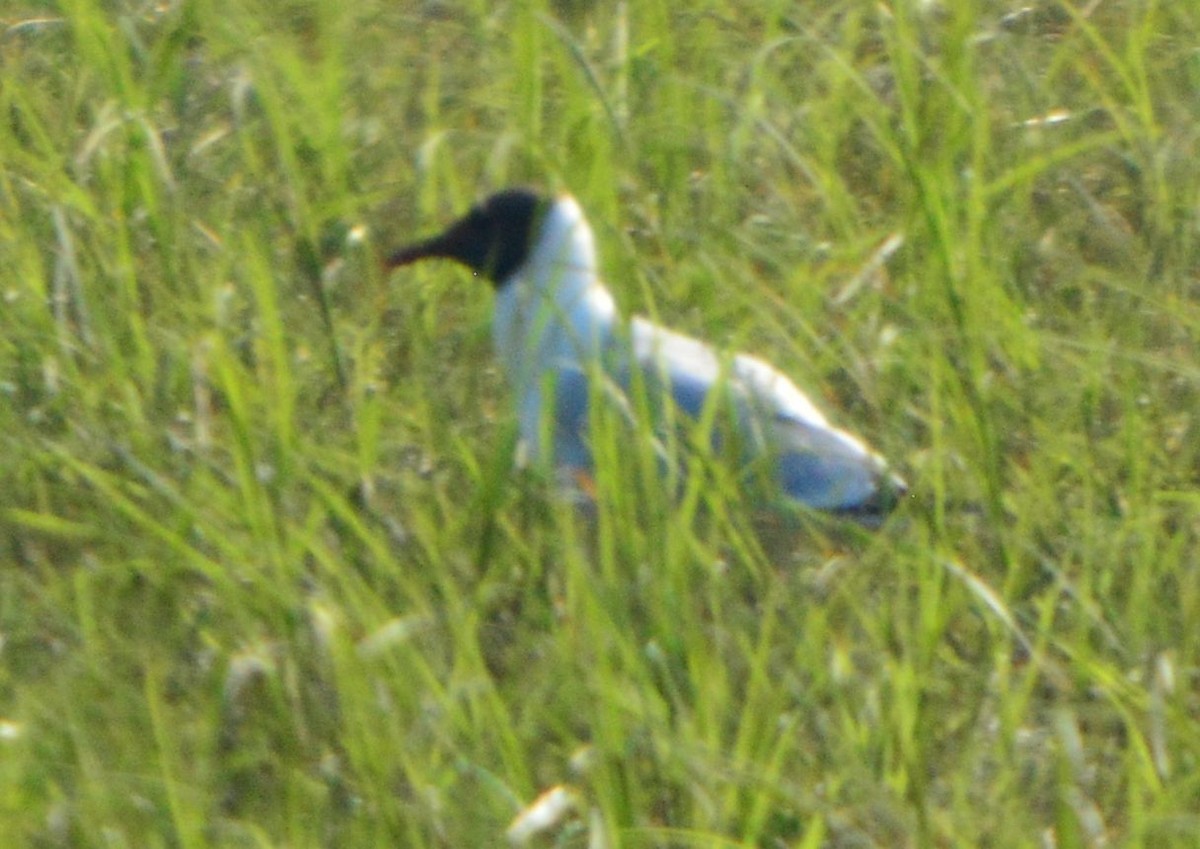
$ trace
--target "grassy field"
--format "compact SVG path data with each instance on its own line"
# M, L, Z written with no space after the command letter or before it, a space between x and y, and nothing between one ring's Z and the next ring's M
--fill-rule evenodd
M998 2L512 2L5 0L0 22L0 842L7 847L482 847L514 842L563 847L1167 847L1200 846L1200 6L1159 0L1018 5ZM821 521L790 535L762 525L717 471L672 500L611 428L598 431L598 509L585 519L537 475L512 472L514 415L490 355L491 292L459 268L434 264L384 278L376 260L396 242L430 232L487 191L520 181L573 191L589 212L618 304L777 361L840 422L874 442L913 483L913 498L876 534Z

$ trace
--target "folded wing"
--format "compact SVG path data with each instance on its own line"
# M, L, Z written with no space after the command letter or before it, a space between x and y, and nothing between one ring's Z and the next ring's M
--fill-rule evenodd
M831 425L825 417L790 379L760 358L738 354L723 361L712 349L699 341L641 319L634 319L631 330L634 360L641 372L651 378L648 382L667 389L674 404L693 418L701 417L709 403L724 403L732 415L741 462L766 469L787 497L816 509L855 510L878 503L881 490L903 485L889 473L883 460L855 437ZM721 428L721 408L712 434L715 442L729 438L728 431ZM722 393L720 398L711 398L714 392Z

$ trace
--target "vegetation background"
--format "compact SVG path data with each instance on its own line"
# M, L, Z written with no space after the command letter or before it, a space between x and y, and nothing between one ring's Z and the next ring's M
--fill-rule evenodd
M0 45L0 843L36 847L488 846L855 847L1200 846L1200 364L1200 4L1149 0L891 2L587 2L4 0ZM489 354L490 293L463 271L443 264L383 278L376 260L393 243L433 229L490 189L525 180L575 192L590 214L619 304L774 360L897 463L914 485L913 499L876 535L820 524L783 538L756 523L718 470L673 501L640 472L639 452L604 433L596 515L586 521L536 477L511 473L513 415Z

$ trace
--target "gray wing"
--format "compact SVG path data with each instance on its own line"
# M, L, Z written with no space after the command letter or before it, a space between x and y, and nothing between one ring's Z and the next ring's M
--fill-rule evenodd
M760 359L740 354L722 363L712 349L699 341L636 318L632 326L634 361L648 385L668 394L673 405L694 419L702 416L714 391L723 395L711 401L727 405L728 414L718 417L718 424L732 423L742 463L768 471L786 496L816 509L854 510L874 502L888 473L884 461L856 438L832 425L788 377ZM719 426L713 429L714 450L721 450L728 431Z

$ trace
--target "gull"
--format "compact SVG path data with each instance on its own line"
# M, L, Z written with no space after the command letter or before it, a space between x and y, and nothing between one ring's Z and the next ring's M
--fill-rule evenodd
M492 282L496 291L493 332L496 355L515 397L519 436L527 456L587 482L594 470L589 414L601 399L612 400L627 418L651 415L650 427L637 431L654 439L656 453L666 453L664 431L678 432L680 422L709 423L704 438L715 454L734 457L745 479L766 480L783 503L849 516L871 526L879 523L906 491L906 484L862 440L834 426L790 379L767 362L749 354L721 352L702 341L670 330L641 317L623 318L598 275L593 233L577 201L569 195L548 196L527 188L510 188L488 196L442 233L396 250L384 262L388 271L428 258L451 259Z

